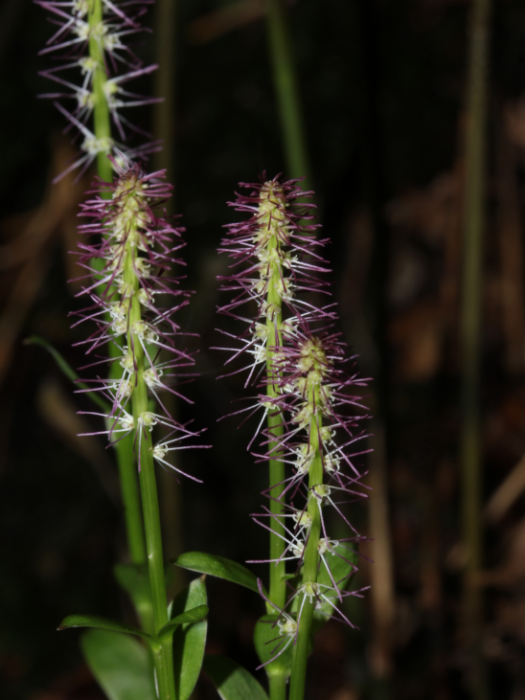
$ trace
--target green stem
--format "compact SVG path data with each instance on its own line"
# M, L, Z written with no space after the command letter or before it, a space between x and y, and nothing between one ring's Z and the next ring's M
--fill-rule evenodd
M153 651L153 660L155 671L155 676L158 689L158 696L159 700L164 700L168 699L172 700L176 697L175 692L175 688L173 676L173 642L171 640L159 644Z
M136 472L135 458L133 451L133 441L131 436L127 436L116 445L116 455L120 481L127 538L131 561L135 564L144 564L146 560L146 547L144 539L144 535L139 488Z
M273 517L270 518L270 560L281 560L278 564L270 563L270 577L269 598L279 611L284 608L286 596L286 584L283 577L285 573L285 563L283 559L285 547L283 518L285 510L284 504L280 499L284 489L285 472L284 463L278 459L279 455L278 445L283 435L283 420L280 412L269 410L268 417L268 431L275 439L269 441L269 481L271 489L269 493L270 497L270 510ZM267 301L268 306L267 323L267 374L268 378L267 395L270 400L276 398L280 392L277 385L271 380L275 379L273 365L275 352L269 348L278 347L282 344L281 330L282 322L282 300L277 290L280 282L282 272L279 265L275 263L273 272L269 281ZM268 245L269 254L278 248L277 236L273 236Z
M133 329L135 325L141 321L141 310L138 298L139 282L134 270L136 250L129 242L126 247L124 278L127 287L132 290L129 320L128 345L134 355L135 368L134 387L132 395L132 404L134 423L136 427L135 445L140 449L140 481L146 541L147 560L152 600L154 633L156 636L168 621L167 598L165 582L160 513L152 448L152 437L143 421L144 415L148 413L148 400L147 387L144 377L145 364L143 347ZM158 644L153 655L160 700L175 700L175 684L174 680L172 644L167 642Z
M97 153L97 165L99 177L106 182L111 182L113 177L112 166L108 158L111 140L111 132L110 113L104 89L107 79L103 51L100 41L97 37L97 29L102 26L103 15L102 10L102 0L92 0L88 21L90 30L89 47L90 57L95 64L92 82L92 88L94 104L93 113L94 133L96 140L107 142L107 150Z
M273 71L274 84L277 96L280 117L283 142L286 154L287 167L292 178L305 177L303 188L308 190L311 186L310 169L300 102L299 91L292 56L291 44L286 24L285 13L282 0L266 0L266 8L267 28L269 43L269 50Z
M108 158L109 148L111 141L111 128L110 113L104 87L107 81L103 50L97 36L97 29L103 25L102 0L92 0L88 19L90 31L89 46L89 55L94 65L92 88L94 104L93 111L93 131L97 141L107 141L108 150L97 154L97 168L99 177L109 183L113 180L112 165ZM118 442L115 446L121 489L127 537L131 560L134 564L143 564L146 560L146 553L138 482L133 447L133 438L128 436ZM109 356L114 360L121 356L122 352L115 342L109 342ZM111 366L110 377L116 380L122 376L120 365L114 361ZM105 295L106 289L98 289L100 295ZM105 320L110 321L109 315ZM111 197L108 191L107 198Z
M152 596L154 629L156 635L168 621L167 599L166 594L159 505L153 460L150 448L151 435L147 441L142 438L140 482L143 505L149 577ZM172 642L161 643L154 651L154 662L160 700L175 700L175 684L174 680ZM134 393L133 404L133 414L138 416L142 413L142 409L147 410L147 394L145 404L137 385ZM139 396L135 400L136 392Z
M273 610L267 605L267 613L278 612L284 608L286 600L285 564L284 559L285 542L284 517L285 512L284 501L281 497L285 487L285 472L284 463L279 459L280 451L279 447L283 434L284 427L281 412L269 410L268 417L268 431L273 438L268 442L269 458L270 510L272 517L270 517L270 557L271 561L269 572L270 576L269 599L275 606ZM282 269L279 263L275 263L269 280L267 300L267 375L268 379L267 394L269 401L275 398L281 393L275 381L274 357L275 351L270 349L282 346L282 300L278 291L282 276ZM273 676L269 675L270 700L284 700L286 696L286 675ZM277 236L273 234L268 245L269 256L280 247Z
M271 700L286 700L286 677L279 675L269 675L268 678L269 689L269 693Z
M322 425L321 413L313 416L310 425L310 445L314 452L314 457L309 469L309 489L310 493L307 511L312 519L305 552L302 574L302 585L314 584L317 580L319 564L319 552L318 548L321 531L321 518L319 501L313 494L313 487L323 484L323 463L319 443L319 435ZM303 700L305 687L307 664L311 640L313 615L316 600L314 596L308 597L307 592L300 593L299 607L302 611L300 616L298 634L293 656L289 700ZM311 389L310 402L315 406L319 406L319 389Z
M467 126L465 158L464 228L461 335L462 347L462 375L461 398L462 425L460 453L463 488L462 498L463 536L467 557L464 575L464 594L463 609L467 648L470 656L472 698L484 700L489 696L485 665L480 647L482 624L482 597L480 587L473 584L473 579L482 567L481 463L480 373L481 355L480 346L482 311L483 243L485 224L485 198L487 95L490 0L474 0L470 30L467 106Z
M284 488L283 483L285 476L283 463L277 459L269 459L269 477L270 485L277 484L270 492L270 511L274 517L271 518L272 528L270 535L270 559L275 560L282 556L285 545L279 534L284 535L284 528L282 524L282 516L284 512L284 506L279 499ZM286 587L283 578L285 571L285 566L284 562L270 564L270 588L269 597L278 609L284 608ZM270 433L276 438L270 442L269 447L270 454L276 454L278 440L283 436L282 418L280 414L276 414L268 416L268 426ZM274 398L277 394L273 386L268 386L268 396Z

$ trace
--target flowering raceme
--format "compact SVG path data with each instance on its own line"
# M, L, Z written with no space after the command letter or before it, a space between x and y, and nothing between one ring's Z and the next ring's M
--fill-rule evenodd
M82 174L100 154L107 156L111 154L122 162L128 162L157 148L156 144L150 142L134 149L124 145L129 130L149 136L123 116L122 111L135 106L150 104L159 100L131 93L124 87L129 81L152 72L157 66L143 66L140 60L124 42L125 38L144 30L138 21L150 0L135 0L120 3L109 0L33 0L50 13L51 21L59 27L40 54L55 54L61 64L40 73L61 87L62 91L42 96L55 100L55 105L82 138L81 147L82 153L60 177L80 166ZM120 142L111 137L109 116L117 131ZM71 108L64 107L62 101L74 104Z
M330 313L296 297L298 291L311 290L322 291L326 284L315 277L315 273L325 272L324 262L315 250L327 242L313 237L316 225L304 225L304 221L313 219L305 211L314 205L297 203L297 198L305 195L295 180L281 183L276 179L260 184L240 184L251 191L249 195L238 195L234 206L237 211L253 213L249 221L228 225L228 233L219 249L219 253L228 253L234 261L233 268L241 268L234 274L223 279L222 290L236 292L233 301L219 308L219 313L230 315L248 324L248 329L241 337L242 346L227 360L226 365L244 351L253 357L246 386L251 383L256 368L265 364L268 358L268 340L274 333L294 324L297 319L296 307L300 308L303 319L330 318ZM242 306L253 300L257 305L255 320L241 313ZM283 327L282 304L292 309L287 322Z
M87 277L89 281L80 294L89 296L92 303L89 308L77 314L80 318L74 325L93 320L97 328L87 339L78 343L87 345L87 354L97 358L85 368L113 363L120 365L120 372L110 372L110 379L99 377L91 381L90 390L99 392L110 401L111 409L105 416L107 428L104 432L112 442L133 431L140 465L143 441L151 448L154 460L162 465L180 471L168 461L169 452L186 447L185 441L201 434L174 420L164 406L159 393L163 389L185 399L172 385L181 377L187 380L192 377L184 369L194 365L193 355L176 347L175 339L181 330L172 317L175 312L189 303L190 293L177 288L180 278L170 277L172 265L185 265L173 255L185 245L181 236L184 229L173 227L155 212L169 197L172 187L162 180L163 172L144 174L138 164L124 168L115 163L117 176L112 184L99 183L93 198L82 205L81 215L91 220L78 229L89 241L80 245L79 264L88 271ZM156 424L162 424L169 433L163 442L151 445L150 433ZM102 358L96 353L110 341L118 349L112 361ZM152 411L150 405L151 397L160 405L160 413ZM173 302L160 305L157 300L163 297ZM162 350L167 359L160 359Z
M254 402L244 410L250 414L262 410L263 416L256 430L261 447L252 451L259 461L270 462L270 487L264 492L270 503L253 519L272 533L270 537L281 545L271 547L270 592L266 602L279 613L279 634L301 644L301 618L305 618L305 640L309 639L314 611L326 616L334 615L351 624L336 603L349 595L360 595L361 591L344 591L348 577L356 570L354 545L362 539L343 511L343 504L366 497L355 458L369 451L358 446L367 435L362 426L366 410L352 390L367 383L354 369L355 359L333 327L337 317L334 303L317 303L329 294L324 276L329 270L319 252L328 240L315 237L318 226L312 222L312 206L298 201L311 194L302 191L295 180L281 183L278 177L256 185L241 185L249 190L249 195L236 195L235 210L252 214L247 221L230 225L219 252L227 252L233 261L231 275L222 278L222 289L233 293L233 299L218 310L246 324L246 329L240 337L221 330L222 335L241 341L235 348L219 348L232 353L226 364L242 356L250 358L237 372L248 370L247 384L259 389ZM334 509L350 530L349 537L338 541L329 538L326 509ZM295 577L291 595L279 593L277 583L272 592L272 569L280 568L279 579ZM285 575L285 563L294 562L293 574ZM308 640L303 651L308 656Z

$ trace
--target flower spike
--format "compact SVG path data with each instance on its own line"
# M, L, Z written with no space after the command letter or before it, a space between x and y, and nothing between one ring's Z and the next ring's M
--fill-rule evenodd
M121 112L127 108L155 103L161 99L138 95L125 89L125 83L157 70L157 65L144 66L125 42L127 38L145 30L138 21L152 0L118 2L110 0L33 0L50 14L52 22L57 28L40 55L51 55L61 63L40 73L58 86L59 91L41 95L54 100L55 105L66 117L68 124L65 130L75 129L75 137L81 136L81 153L57 179L80 167L79 178L99 155L112 156L129 164L137 157L157 150L157 143L151 142L133 149L118 142L111 132L110 120L121 142L126 142L130 131L150 138L148 134L130 122Z
M361 377L355 369L355 359L334 327L338 320L336 306L330 299L326 275L329 271L320 251L328 241L317 236L319 225L313 221L314 205L301 202L312 193L303 193L296 180L284 182L279 177L251 185L241 185L250 194L239 194L232 206L250 218L227 226L227 232L219 250L231 257L230 275L219 278L230 299L218 311L245 326L243 332L220 330L222 336L235 342L217 349L230 352L225 363L231 374L248 370L247 384L258 388L255 400L246 410L250 418L260 407L263 415L248 448L259 438L259 447L251 449L258 462L267 461L270 466L270 485L263 493L270 503L252 518L270 533L272 554L264 561L270 564L270 591L266 601L280 616L275 659L290 643L304 645L309 637L313 612L334 617L353 626L339 608L345 597L362 593L344 590L350 576L357 570L355 544L364 539L353 527L344 510L345 503L368 497L356 459L369 451L358 444L369 436L362 423L368 418L360 391L370 381ZM352 533L346 540L330 539L325 509L334 509ZM283 597L281 581L300 577L295 587L288 583L291 594ZM286 566L294 566L293 573L286 577Z
M172 187L164 181L164 171L147 174L136 164L125 168L114 161L117 176L112 184L98 182L81 210L81 216L89 221L78 228L85 241L79 245L79 265L89 271L79 296L88 296L90 305L86 310L73 314L77 319L73 325L90 321L96 328L87 339L77 344L86 344L88 355L93 355L109 341L117 348L115 363L120 369L119 376L108 379L100 376L89 381L89 391L99 391L109 401L110 411L105 415L107 429L99 432L107 435L111 443L120 439L122 434L135 433L135 450L140 458L143 442L157 463L181 473L169 460L169 453L194 446L193 442L203 432L179 423L168 412L159 394L166 390L181 398L186 398L172 384L191 381L195 374L187 371L194 366L194 354L178 346L179 327L173 318L175 312L189 303L191 293L178 288L181 277L172 277L171 266L183 266L185 261L173 255L185 245L182 239L183 228L175 228L157 213L170 196ZM162 425L170 432L162 443L152 444L151 432L156 425ZM156 400L161 412L157 413L148 407L148 398ZM135 401L139 393L142 397L140 405ZM106 364L104 359L91 364ZM165 302L161 307L157 303L163 298ZM95 266L100 272L91 272ZM159 357L161 349L165 357Z

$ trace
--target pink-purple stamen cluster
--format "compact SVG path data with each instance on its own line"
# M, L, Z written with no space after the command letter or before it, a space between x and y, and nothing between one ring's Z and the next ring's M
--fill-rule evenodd
M117 176L112 184L99 182L86 203L81 206L81 216L90 220L78 228L85 241L79 244L79 266L86 270L86 275L80 278L84 286L79 296L89 296L90 304L85 310L73 314L79 318L73 325L89 322L94 323L95 329L88 338L76 344L86 346L86 353L94 360L81 369L96 368L97 376L87 381L90 391L98 392L109 402L110 410L105 414L95 413L105 418L107 429L96 434L106 434L112 444L131 432L135 437L136 451L140 456L140 445L143 440L150 441L154 459L160 464L180 472L167 458L171 451L187 448L186 441L197 437L203 431L196 431L176 421L165 407L161 392L169 392L190 403L175 387L190 380L195 374L188 371L194 364L193 354L177 346L178 337L184 335L172 315L188 304L191 293L178 288L181 277L173 277L172 267L186 264L175 254L186 245L182 239L183 227L173 227L163 216L161 208L171 194L172 186L163 181L164 171L145 175L138 164L126 168L114 163ZM133 416L132 399L138 381L145 382L149 396L159 407L159 412L147 411L138 416ZM155 445L151 443L150 434L155 425L162 425L167 433L163 441ZM107 356L108 342L117 350L111 360ZM119 372L108 372L108 366L118 364ZM142 362L140 376L137 358L139 347ZM102 376L97 372L99 367L104 369Z
M281 183L278 177L260 184L242 185L250 193L238 195L232 206L238 211L252 215L247 221L229 225L220 249L232 258L231 274L221 277L223 290L233 294L231 301L219 308L219 312L244 323L246 327L241 335L220 331L225 336L238 341L235 346L219 348L230 353L226 363L250 357L229 373L248 371L246 386L257 386L258 393L252 405L229 415L263 413L256 429L260 447L252 450L258 461L280 460L288 472L283 484L272 484L263 494L271 500L276 486L280 486L284 514L276 516L267 506L253 518L268 531L272 519L277 518L284 529L285 550L279 561L292 561L295 574L301 570L309 537L309 504L313 498L319 507L321 527L318 549L320 566L324 563L330 579L329 585L305 582L292 592L282 614L280 628L287 625L297 634L300 615L306 600L315 599L316 609L326 609L351 625L337 605L346 595L360 595L360 591L344 592L344 581L336 580L331 571L328 553L348 562L352 574L356 567L350 563L357 542L363 539L345 514L345 505L366 497L358 458L370 450L360 446L367 435L363 427L366 410L355 390L368 384L355 369L355 359L333 326L337 319L335 304L330 302L325 275L329 270L319 251L328 241L316 237L317 224L312 223L312 204L306 205L298 200L310 194L302 191L295 180ZM349 537L338 541L330 539L325 513L328 508L334 510L350 529ZM309 474L313 458L322 459L322 483L312 485ZM264 427L267 415L278 417L279 431ZM270 259L278 262L270 275L265 267ZM292 624L291 609L298 623Z
M129 121L122 112L129 108L155 103L159 98L146 97L127 90L126 86L128 82L157 70L157 65L144 66L142 62L125 42L129 38L145 30L138 21L153 0L127 0L122 2L107 0L101 0L103 13L101 22L95 26L90 26L89 19L93 0L33 0L49 12L50 22L58 27L39 54L44 55L50 54L59 64L39 73L59 86L59 91L41 95L53 100L56 107L68 121L67 130L75 128L75 137L81 136L81 153L60 177L79 167L81 176L100 152L111 154L122 162L130 163L135 159L158 149L158 144L151 141L132 148L125 144L131 131L149 139L150 135ZM94 89L94 76L99 67L96 60L90 55L89 44L93 40L97 43L103 62L104 79L102 92L118 136L119 142L107 135L101 138L92 122L97 96Z

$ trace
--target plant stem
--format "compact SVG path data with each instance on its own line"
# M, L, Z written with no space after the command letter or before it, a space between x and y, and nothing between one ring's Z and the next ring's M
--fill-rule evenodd
M278 411L268 411L268 430L273 439L268 442L269 457L270 511L272 515L270 519L270 561L270 576L269 599L275 606L274 610L268 609L268 613L279 612L285 607L286 593L284 551L285 547L283 517L285 512L284 503L281 497L284 489L285 471L284 464L279 458L280 451L278 446L282 438L284 429L282 414ZM274 361L275 350L270 349L282 346L282 300L278 290L282 275L282 270L280 264L275 264L269 282L267 300L268 309L267 316L267 396L270 401L279 395L280 390L274 382L277 378L275 374ZM284 700L286 696L286 675L269 676L270 700ZM273 235L268 245L268 255L280 247L277 236Z
M269 478L270 486L274 485L270 492L270 505L272 529L270 536L270 559L275 560L281 558L286 544L279 535L284 535L284 529L281 519L284 513L284 505L279 499L284 488L283 483L285 476L283 463L277 459L269 459ZM270 583L269 598L276 608L282 609L285 604L286 585L283 576L285 572L285 563L281 560L278 564L270 563ZM269 442L269 453L277 456L278 442L283 436L282 416L279 412L268 416L268 428L271 434L275 439ZM266 391L269 398L275 397L277 393L274 387L270 385Z
M323 483L323 463L319 443L319 436L322 425L322 419L320 414L311 418L310 429L310 445L315 454L309 469L309 489L310 493L307 511L312 519L305 552L302 576L302 585L316 583L319 565L319 553L318 548L321 531L321 517L320 510L321 506L318 500L313 494L312 489ZM300 615L298 632L293 657L289 700L303 700L305 686L307 665L312 629L313 614L315 605L314 595L309 597L304 591L299 602ZM311 389L310 400L314 406L319 406L319 389Z
M269 693L271 700L286 700L286 677L279 675L268 675Z
M146 560L146 547L144 539L144 533L141 510L140 496L133 450L133 444L131 436L127 436L116 445L116 453L122 496L124 514L128 545L132 564L144 564Z
M277 96L280 117L283 142L286 155L287 167L292 178L304 177L304 189L309 190L311 186L310 169L296 75L292 57L291 44L286 24L285 11L281 0L266 0L266 8L267 28L269 43L269 51L272 64L274 84Z
M143 419L148 410L147 386L144 377L144 351L141 343L134 330L135 325L141 321L141 310L138 298L139 283L135 270L136 248L129 242L126 247L125 258L124 280L128 289L132 289L129 319L128 346L133 351L135 368L134 387L132 395L132 403L134 423L136 428L135 443L139 450L139 472L146 540L147 559L153 609L154 635L158 634L161 629L168 621L167 599L165 581L160 514L152 448L152 439ZM160 644L154 651L153 655L160 700L175 700L175 689L173 665L172 642Z
M490 0L474 0L471 18L467 97L467 125L465 157L464 228L461 335L462 347L462 370L461 407L462 421L460 455L463 486L462 501L463 537L467 558L464 574L464 590L463 609L467 648L470 658L471 696L479 700L485 700L488 696L485 667L480 644L482 621L482 597L480 587L473 585L473 578L482 566L481 470L480 385L481 352L480 347L482 305L483 243L485 224L485 193L488 49Z
M102 10L102 0L92 0L89 15L89 27L90 31L89 46L90 57L95 64L93 74L92 85L94 104L93 112L94 128L94 133L97 140L107 140L108 150L97 153L97 165L99 177L107 182L112 182L112 167L108 157L111 138L111 129L109 109L104 89L107 79L102 46L97 39L97 27L102 26L103 15Z
M95 35L97 27L101 25L103 17L101 0L92 0L88 18L90 30L89 47L90 58L95 64L92 87L94 99L93 118L93 132L97 140L107 140L108 151L97 153L97 168L99 177L109 183L113 178L112 165L108 158L111 131L110 113L104 89L107 77L102 47ZM121 488L127 539L131 560L135 564L144 564L146 560L146 553L139 490L131 435L116 442L115 448ZM112 360L120 357L122 352L115 342L109 342L109 353ZM112 362L110 373L111 378L117 379L122 376L120 365L116 362ZM98 290L102 298L108 294L109 290Z
M152 452L150 448L151 436L148 441L142 439L140 482L143 505L148 565L153 607L154 633L157 634L168 621L167 601L165 583L159 506ZM153 655L160 700L175 700L175 684L174 679L172 641L163 643L155 650ZM142 409L147 410L147 394L137 391L138 383L133 398L133 414L139 416Z
M285 573L285 563L282 559L285 547L283 517L285 511L284 504L280 498L284 488L285 471L284 464L279 458L278 445L283 435L283 419L280 412L270 410L268 414L268 432L275 438L269 442L269 481L271 489L269 493L270 497L270 509L272 516L270 520L270 560L280 560L278 564L274 562L270 563L270 577L269 598L279 612L284 607L286 596L286 585L283 577ZM278 396L280 390L272 380L277 379L274 375L274 357L275 351L270 348L278 348L282 343L281 331L282 319L282 302L277 290L280 282L282 273L279 265L275 265L272 275L269 281L267 301L268 306L267 325L268 332L267 347L267 372L268 378L267 395L270 400ZM268 247L269 254L278 247L277 237L273 235Z

